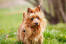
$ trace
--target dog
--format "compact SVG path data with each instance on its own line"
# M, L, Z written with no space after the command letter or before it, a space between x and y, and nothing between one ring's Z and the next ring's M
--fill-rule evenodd
M46 19L44 16L43 12L40 10L40 6L38 6L34 9L28 8L27 13L24 12L23 15L23 21L18 30L17 36L19 41L21 41L25 44L42 44L43 42L43 33L45 29L47 24Z

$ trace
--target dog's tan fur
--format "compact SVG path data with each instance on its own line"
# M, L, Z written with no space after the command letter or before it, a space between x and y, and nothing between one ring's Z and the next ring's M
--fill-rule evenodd
M44 16L44 15L40 9L40 6L39 6L34 9L28 8L28 10L26 14L24 11L23 15L24 19L23 17L23 22L20 26L18 30L18 40L23 42L25 44L42 44L43 40L43 33L46 27L46 20ZM34 24L37 22L39 24Z

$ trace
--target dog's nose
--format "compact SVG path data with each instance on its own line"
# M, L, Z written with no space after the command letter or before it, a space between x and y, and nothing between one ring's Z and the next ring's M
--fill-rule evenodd
M34 23L37 25L38 25L38 23Z
M25 30L22 31L25 32Z

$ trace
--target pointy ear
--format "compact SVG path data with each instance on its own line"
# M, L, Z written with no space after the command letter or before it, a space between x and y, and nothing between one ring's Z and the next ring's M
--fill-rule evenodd
M33 10L30 8L29 7L27 12L29 13L33 13Z
M26 15L25 11L24 13L23 11L23 21L25 19Z
M40 10L40 5L36 7L38 8L35 9L35 11L39 12Z

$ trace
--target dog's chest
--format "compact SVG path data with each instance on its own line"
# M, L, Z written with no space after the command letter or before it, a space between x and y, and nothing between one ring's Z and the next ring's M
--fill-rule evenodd
M34 40L35 41L37 42L39 38L40 37L35 37Z

